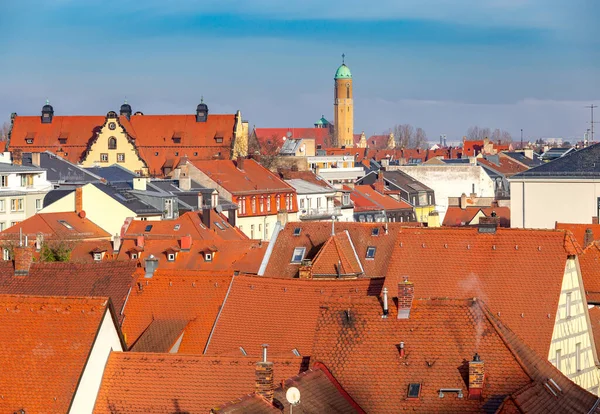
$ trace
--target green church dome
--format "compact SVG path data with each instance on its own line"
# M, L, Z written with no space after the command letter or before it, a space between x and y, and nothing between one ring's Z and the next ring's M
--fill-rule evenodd
M330 125L330 123L322 114L322 116L315 124L315 125L320 126L325 126Z
M342 64L337 70L334 79L351 79L352 75L349 68L344 64Z

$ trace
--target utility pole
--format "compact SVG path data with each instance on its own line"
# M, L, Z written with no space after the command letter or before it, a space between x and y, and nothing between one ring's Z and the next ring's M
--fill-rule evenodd
M590 106L586 106L587 109L588 107L591 111L591 119L590 123L591 127L590 129L591 133L590 141L593 143L595 142L594 137L594 124L600 122L594 122L594 109L598 107L597 105L591 104Z

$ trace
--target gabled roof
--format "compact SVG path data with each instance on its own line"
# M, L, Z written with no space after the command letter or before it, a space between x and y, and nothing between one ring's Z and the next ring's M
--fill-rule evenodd
M0 387L2 395L0 402L0 411L7 413L19 412L22 408L26 413L56 412L67 413L73 398L105 314L109 309L109 302L108 298L0 295L0 327L0 365L2 369L0 373Z
M293 408L296 412L305 413L325 413L338 414L365 413L341 387L325 366L316 363L314 368L299 374L282 382L274 391L274 403L270 404L263 398L255 394L248 395L230 403L214 409L214 413L224 414L237 413L252 413L256 414L269 413L279 413L289 411L290 404L287 400L286 393L291 386L300 390L301 398L301 404Z
M35 237L40 234L43 236L44 240L73 240L96 239L110 239L111 235L81 214L74 212L61 212L59 213L38 213L15 225L8 228L0 233L0 240L19 240L20 234L29 237L29 241L35 241Z
M567 257L578 253L570 235L562 231L511 229L498 228L495 234L480 233L477 228L422 228L416 229L404 228L399 231L389 265L385 285L393 292L397 292L397 283L407 276L415 285L415 298L444 297L461 298L476 297L484 300L492 311L501 314L502 319L530 346L541 355L548 355L558 306Z
M331 222L326 225L321 222L288 222L279 233L276 240L270 243L274 243L272 252L268 257L268 263L263 276L275 278L293 278L298 277L298 264L291 264L292 256L296 247L305 247L305 259L313 260L324 244L331 237ZM381 277L385 275L388 263L381 258L390 258L394 249L394 245L399 229L408 223L387 223L388 231L386 235L385 224L381 223L336 222L334 228L336 233L347 231L360 261L366 277ZM376 247L375 260L366 260L366 254L368 247ZM298 228L298 235L294 234Z
M154 319L134 344L129 348L134 352L169 352L184 333L184 329L188 325L189 321L185 320L169 319L164 320L158 319Z
M234 195L250 193L258 194L266 191L270 192L274 191L293 192L293 188L282 180L276 175L252 159L243 160L244 165L242 170L238 168L238 161L226 160L201 161L194 162L194 165L203 172L211 179Z
M314 194L324 194L335 193L335 189L331 187L325 187L325 186L301 179L295 178L285 180L285 182L294 188L299 195Z
M583 253L578 257L587 301L592 304L600 304L600 246L598 242L594 242L585 249Z
M129 352L113 352L110 356L104 372L104 376L93 412L111 414L115 412L140 413L207 413L214 407L253 392L255 388L255 368L257 358L240 356L216 356L164 354ZM274 364L273 370L275 383L300 373L303 358L292 356L288 358L269 358Z
M328 189L334 189L327 181L313 173L312 171L296 171L289 169L278 169L278 173L281 178L285 180L290 180L297 179L305 181Z
M382 318L382 305L377 297L364 297L351 300L332 301L323 305L317 328L313 359L324 364L344 389L366 412L455 412L466 413L495 412L506 398L512 397L526 412L534 412L535 403L548 408L543 412L574 413L586 412L594 406L596 397L573 383L552 366L550 362L539 356L497 320L481 301L440 299L414 300L409 319L397 319L397 308L392 301L388 318ZM476 352L480 355L485 371L485 384L481 399L468 399L469 369L468 364ZM564 390L556 397L545 388L545 383L553 379ZM408 398L409 384L420 384L419 398ZM537 394L527 396L516 394L533 385L539 386ZM439 392L444 389L462 390L462 399L453 391L445 391L442 399ZM402 342L404 355L400 356L399 347Z
M515 161L508 157L506 157L499 155L494 156L489 156L486 158L478 158L477 163L482 166L488 168L497 173L504 175L505 177L509 177L515 174L528 170L529 168Z
M353 244L348 231L343 231L331 236L323 245L315 257L312 262L312 273L314 277L333 277L358 276L364 274L360 261L359 261Z
M368 211L385 210L412 209L412 206L401 200L399 201L387 195L382 194L375 190L373 186L369 185L356 185L350 195L351 199L354 204L354 208L356 212Z
M73 263L32 263L28 277L14 277L13 262L0 262L0 294L27 294L53 296L97 296L110 297L117 313L121 311L134 281L135 264L131 262L117 262L113 261L87 264Z
M269 354L275 356L294 356L294 349L299 355L306 356L312 355L314 337L316 325L321 305L326 301L336 298L356 298L380 293L382 279L365 279L345 280L269 279L262 276L234 276L231 288L225 300L220 314L215 323L206 351L210 356L237 351L242 346L248 355L258 357L261 353L261 344L269 344Z
M469 225L476 215L480 212L486 217L491 217L493 213L495 213L501 227L510 227L510 208L506 207L485 207L485 208L474 206L470 206L463 209L458 206L449 206L444 217L443 226L452 226L450 227Z
M122 329L127 343L130 348L149 330L158 329L158 325L167 326L186 323L179 352L199 354L203 352L208 337L231 282L231 276L217 273L213 274L197 271L174 271L162 270L158 268L152 278L146 278L141 274L132 290L123 312L124 318ZM158 337L152 334L152 338L147 338L143 341L153 339L143 347L156 349ZM157 326L151 327L156 321L161 321Z
M526 179L563 178L596 179L600 177L600 164L598 161L600 158L600 144L595 144L577 151L571 152L554 160L516 175L512 178Z

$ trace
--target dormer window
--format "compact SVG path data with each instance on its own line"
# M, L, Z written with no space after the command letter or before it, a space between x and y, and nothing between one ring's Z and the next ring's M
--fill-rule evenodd
M175 131L172 137L173 142L177 144L181 143L181 141L183 133L179 131Z
M26 141L27 144L33 144L34 140L33 138L27 138Z
M102 253L100 252L95 252L94 254L93 252L93 257L94 261L101 261L102 259Z
M205 253L204 256L205 261L207 262L211 262L213 258L213 257L212 253Z
M138 259L138 254L136 253L131 253L131 259L133 260Z
M167 260L170 262L174 262L176 257L175 253L168 253L167 256Z
M294 250L293 255L291 261L291 263L296 264L301 264L301 263L304 258L305 253L306 249L305 247L296 247Z
M293 232L293 236L299 236L301 232L301 228L300 227L296 227Z
M221 135L217 135L216 137L215 135L215 139L214 137L216 143L223 143L223 136Z

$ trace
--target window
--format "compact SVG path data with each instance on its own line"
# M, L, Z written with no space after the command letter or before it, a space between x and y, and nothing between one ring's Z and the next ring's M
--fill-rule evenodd
M0 231L3 231L5 228L5 222L0 222Z
M166 199L165 202L165 217L168 218L173 218L173 200L171 199Z
M321 197L318 197L317 200L317 208L318 210L321 206Z
M131 255L131 259L134 260L138 258L138 254L136 253L132 253Z
M157 152L155 152L154 155L157 156L160 154Z
M256 212L256 198L254 195L251 199L251 209L253 214L257 213Z
M419 383L410 383L408 389L408 393L407 397L410 398L418 398L420 393L421 384Z
M174 231L176 231L180 229L180 224L176 224L174 227Z
M376 247L371 246L367 248L366 257L368 259L374 259L376 251Z
M21 198L17 199L11 199L11 211L15 212L16 211L23 211L24 208L23 203L23 199Z
M222 143L223 141L223 137L216 137L215 139L216 143Z
M576 371L581 371L581 343L577 343L576 346L576 351L575 355L576 361Z
M253 223L251 226L251 234L250 238L253 239L254 239L254 231L255 227Z
M291 205L291 199L289 194L286 194L285 197L286 205L286 209L288 212L291 208L290 203Z
M246 214L246 210L245 197L241 197L238 199L239 205L239 214Z
M1 200L0 201L0 212L4 212L5 210L5 200L3 199Z
M262 233L262 224L259 224L258 227L258 232L261 233Z
M108 162L108 154L106 153L102 153L100 156L100 161L103 162Z
M557 369L561 370L561 349L557 349L559 350L556 350L555 359L555 365Z
M376 227L372 229L372 231L371 235L374 236L379 236L379 231L381 230L377 227Z
M565 303L566 318L571 318L571 298L572 294L573 293L569 292L567 293L566 294L566 305Z
M212 260L212 254L210 253L205 253L204 257L206 262L211 262Z
M343 204L345 205L349 205L350 203L350 198L349 194L344 194L343 197Z
M296 247L294 250L292 258L291 263L298 264L300 264L304 258L305 252L306 251L305 247Z
M35 202L36 210L41 210L42 208L42 199L36 199Z
M69 223L64 220L58 220L58 222L68 229L70 230L74 229L73 228Z
M179 152L175 152L175 156L179 156Z
M102 253L100 252L95 252L93 255L94 261L101 261L102 259Z
M1 187L7 187L8 185L8 177L9 176L4 175L0 176L0 182Z
M153 226L154 225L149 224L151 225L147 225L145 228L145 232L147 232L151 231L151 230Z
M31 174L25 174L21 175L21 186L24 187L32 187L33 185L33 175Z
M270 212L271 210L271 196L269 196L271 195L267 196L267 212Z
M300 200L300 208L303 209L305 208L305 200L306 199L302 198Z
M10 251L8 249L4 248L3 251L3 260L8 261L6 260L10 260ZM3 222L2 224L4 224Z
M34 141L32 138L28 138L27 140L26 138L26 143L29 144L33 144L33 140Z
M261 196L260 201L260 212L263 213L264 211L264 197Z
M299 236L301 232L301 228L297 227L296 227L293 232L293 236Z
M198 152L194 152L193 154L194 156L198 156Z
M280 195L278 194L275 196L276 200L276 210L279 211L280 209Z
M123 153L118 153L117 156L117 162L121 163L125 162L125 154Z
M265 223L265 231L264 238L267 239L269 238L269 224L267 223Z
M113 150L117 149L117 141L115 137L110 137L108 140L108 148L109 150Z
M173 253L168 253L167 258L168 261L171 262L175 261L175 254Z

